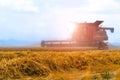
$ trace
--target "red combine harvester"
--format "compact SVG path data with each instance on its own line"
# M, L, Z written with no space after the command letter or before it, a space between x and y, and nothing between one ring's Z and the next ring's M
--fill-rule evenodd
M100 21L98 20L93 23L86 23L88 22L80 23L74 23L76 24L76 28L72 35L71 39L69 40L59 40L43 41L41 42L41 46L44 47L75 47L88 48L86 49L90 48L89 49L93 48L97 49L95 48L100 49L108 49L108 45L106 41L108 40L108 37L106 33L106 30L110 30L113 34L114 30L114 28L107 27L103 27L99 25L104 21Z

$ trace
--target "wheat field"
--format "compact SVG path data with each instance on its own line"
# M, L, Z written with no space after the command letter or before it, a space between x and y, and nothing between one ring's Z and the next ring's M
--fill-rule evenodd
M120 80L120 76L119 78L120 72L120 50L93 50L71 51L33 51L29 50L19 51L14 50L10 51L9 50L5 51L0 50L0 80Z

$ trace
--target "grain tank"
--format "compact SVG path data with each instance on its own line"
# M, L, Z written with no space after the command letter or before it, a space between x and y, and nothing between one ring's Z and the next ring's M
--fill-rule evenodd
M92 23L85 22L83 23L75 23L76 25L76 29L74 30L72 36L71 34L71 39L69 40L59 40L43 41L41 42L41 46L44 47L82 47L86 48L84 47L89 48L87 47L91 48L104 49L108 49L108 46L106 42L108 40L108 36L107 35L106 30L110 30L113 34L114 30L114 28L108 27L102 27L100 24L104 21L100 21L98 20Z

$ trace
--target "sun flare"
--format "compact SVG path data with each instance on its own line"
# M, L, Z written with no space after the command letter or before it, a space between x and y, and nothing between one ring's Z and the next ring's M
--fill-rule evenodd
M71 22L68 22L66 25L66 26L68 29L68 33L71 35L74 31L76 27L75 23Z

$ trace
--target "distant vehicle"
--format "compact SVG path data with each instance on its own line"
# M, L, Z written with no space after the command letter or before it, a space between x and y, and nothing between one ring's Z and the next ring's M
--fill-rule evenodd
M76 24L76 28L73 32L72 36L70 40L57 40L43 41L41 42L41 46L44 47L78 47L89 48L87 47L91 48L104 49L108 49L108 45L106 41L108 40L108 37L106 33L106 30L110 30L113 34L114 30L114 28L108 27L103 27L99 25L104 21L96 20L98 21L96 21L93 23L83 22L85 23L74 23Z

